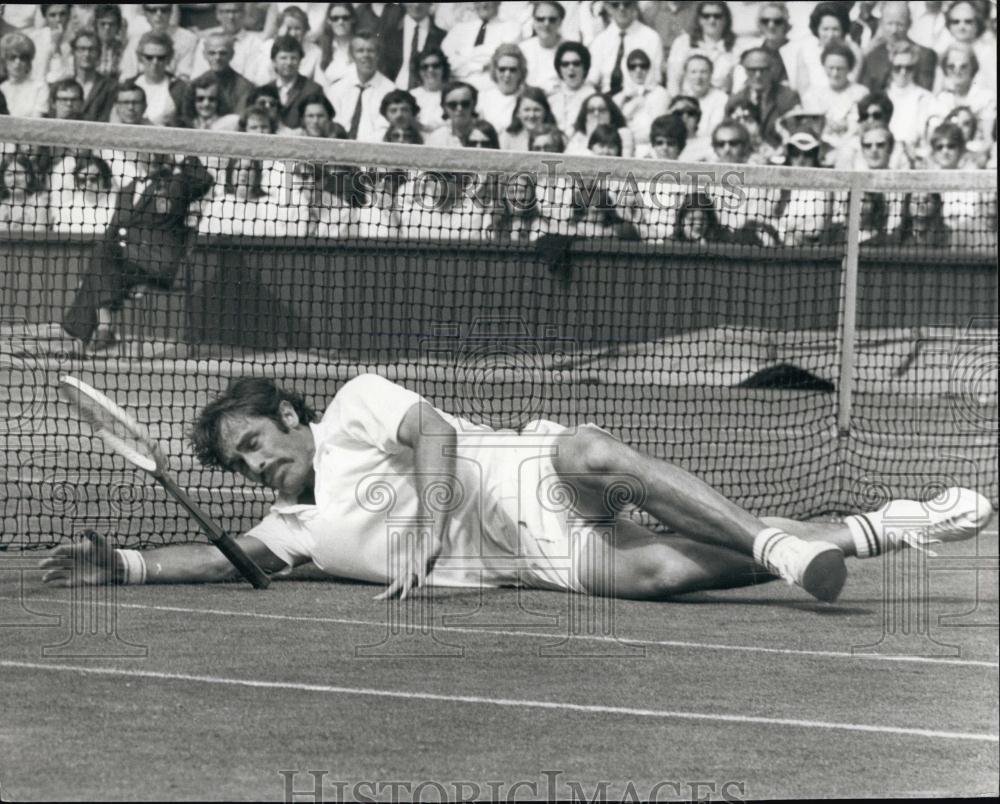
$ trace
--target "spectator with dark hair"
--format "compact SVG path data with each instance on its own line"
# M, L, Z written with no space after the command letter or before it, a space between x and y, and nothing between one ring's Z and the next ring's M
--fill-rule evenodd
M239 129L239 115L228 109L224 104L218 79L214 73L209 72L192 81L187 89L178 122L181 127L202 130L235 131Z
M953 44L943 51L941 62L944 77L942 87L936 94L929 110L928 125L933 127L941 123L952 110L960 106L970 107L979 119L979 130L987 131L991 129L997 113L996 93L976 84L975 80L981 71L977 55L973 48L966 44Z
M989 143L979 137L978 125L979 121L974 112L968 107L962 106L954 108L946 117L944 123L954 124L961 129L965 139L966 153L962 166L966 169L980 169L985 167L989 157Z
M929 91L913 81L917 65L917 52L910 42L894 42L888 49L889 69L888 85L885 91L894 108L893 118L890 122L890 128L895 138L903 148L912 154L916 152L925 135L927 120L933 101L933 96Z
M718 163L745 164L750 154L750 134L743 125L732 120L726 118L712 131L712 144Z
M607 179L583 180L576 176L573 180L571 207L567 230L569 234L594 242L620 240L641 241L641 235L636 225L622 219L615 201L615 192L607 186Z
M9 33L0 38L0 57L6 70L7 79L0 84L0 90L6 99L10 115L24 117L44 117L48 111L48 85L44 80L32 78L32 67L35 57L36 50L34 42L22 33Z
M354 217L351 200L354 171L337 166L331 166L320 164L298 163L293 167L291 185L282 194L283 206L287 209L288 233L300 236L310 236L322 239L337 239L347 237Z
M649 75L652 64L648 55L641 48L629 52L626 63L627 71L624 89L612 98L620 108L637 145L647 145L649 127L653 119L665 113L669 104L669 97L665 88L649 81Z
M72 163L71 172L62 178L60 191L52 190L49 215L50 224L55 231L92 234L103 234L110 222L117 203L110 167L105 161L87 152L76 154L72 162L63 162L67 166Z
M399 125L391 124L387 130L383 141L388 143L405 144L414 144L419 145L424 143L423 136L419 128L415 125Z
M44 183L30 157L23 153L7 153L0 162L0 228L7 233L25 228L43 227L47 224L49 200L44 188Z
M889 159L887 167L892 170L910 170L913 165L907 149L901 145L897 146L895 135L891 135L891 122L896 117L893 103L885 93L867 93L857 104L855 134L843 140L837 153L832 155L834 159L833 166L839 170L864 170L871 169L862 144L864 127L875 125L889 129L892 143L887 155Z
M499 136L496 130L488 121L482 119L478 119L473 122L463 138L462 143L462 147L479 148L484 148L494 150L500 150Z
M995 243L995 225L992 233L988 232L987 198L980 192L959 190L942 192L942 215L944 223L951 233L951 245L977 246L989 242L991 234ZM961 128L953 123L942 123L931 134L931 168L943 170L961 169L966 155L966 140Z
M465 82L454 81L449 83L442 89L440 102L447 125L433 131L427 138L427 144L439 147L461 147L465 138L477 116L476 111L478 92L474 86Z
M589 145L591 136L596 128L601 125L607 125L616 130L622 143L622 151L619 155L629 157L633 156L635 151L635 143L632 133L628 128L623 114L608 94L593 93L585 101L581 107L573 128L574 132L567 146L566 153L573 154L584 154L590 151Z
M99 4L94 11L94 29L99 41L100 53L96 69L99 74L117 80L121 75L120 65L126 48L124 20L117 4Z
M386 94L381 101L379 112L386 122L390 129L395 128L400 130L412 128L419 131L418 121L420 112L420 108L416 100L410 92L397 88ZM393 141L389 139L384 137L384 141ZM419 142L423 141L422 135Z
M348 133L348 138L368 142L380 142L388 125L378 112L384 96L395 89L393 82L378 72L379 42L374 35L362 32L354 35L351 41L351 54L354 64L341 80L327 90L326 94L339 114Z
M83 104L83 89L76 80L69 78L49 84L49 107L51 111L48 116L55 119L68 120L79 120Z
M692 53L697 52L706 56L713 62L712 86L728 94L732 87L732 78L738 55L735 48L736 37L732 29L732 16L728 5L720 0L703 0L698 5L689 31L679 36L672 45L667 63L667 88L672 97L679 94L684 65Z
M39 4L44 25L25 32L35 45L35 53L32 68L32 78L48 83L54 82L73 76L72 61L69 40L71 31L70 27L72 4Z
M788 35L791 28L787 4L782 0L766 0L757 4L757 13L756 17L758 38L753 42L753 47L741 47L740 62L734 69L733 86L734 93L742 90L746 86L747 74L743 61L749 51L759 49L765 51L770 55L773 62L772 68L775 82L781 84L789 81L789 74L797 65L797 43L790 41Z
M548 94L549 102L558 125L564 133L570 136L584 100L594 92L593 86L587 80L591 64L590 52L585 46L577 42L566 41L557 46L554 65L559 79L559 86Z
M531 135L544 127L555 127L555 120L544 91L538 87L525 86L518 96L509 125L500 134L500 145L503 150L528 151Z
M209 69L201 73L195 73L198 77L210 73L214 74L218 80L221 94L220 96L225 106L237 112L242 112L248 97L254 89L254 84L231 66L234 54L234 39L225 33L212 33L203 38L201 51Z
M169 288L186 249L189 231L186 223L190 206L201 199L212 187L213 179L196 158L187 157L177 165L160 165L143 183L129 185L118 195L118 205L102 240L98 242L63 322L63 329L90 350L106 348L118 341L112 325L112 311L119 309L135 287L150 285Z
M323 26L317 37L317 43L320 49L319 61L313 78L327 90L350 72L353 62L350 50L351 44L355 31L356 15L352 4L345 2L335 2L328 5Z
M380 33L383 43L379 66L379 71L395 83L397 88L411 91L422 84L419 66L422 53L440 48L446 33L435 25L431 15L432 3L403 3L403 12L398 21Z
M937 45L943 61L945 53L954 45L969 47L974 53L979 66L973 82L976 89L996 95L997 55L997 44L994 19L994 30L990 30L982 6L968 0L959 0L948 6L946 13L947 36ZM947 75L939 75L935 88L940 88ZM995 13L995 3L985 4L987 8L992 5Z
M648 136L650 143L645 157L663 160L678 160L684 150L687 143L688 131L681 116L676 112L657 117L651 124Z
M303 53L302 44L292 36L282 35L274 39L270 52L272 68L276 78L263 86L274 87L277 91L280 103L278 114L280 121L286 128L295 129L300 127L299 105L304 98L311 97L323 92L322 87L314 81L304 76L299 70Z
M74 35L71 42L74 70L74 78L85 93L80 112L80 119L91 121L108 121L113 108L117 83L114 78L100 74L97 69L101 45L96 32L91 29L82 29Z
M653 203L646 204L643 191L635 181L617 182L618 186L612 189L611 195L618 216L626 226L633 227L641 241L649 243L663 243L671 238L676 226L676 187L671 188L674 199L670 204Z
M913 83L930 91L933 87L938 56L933 50L921 46L909 39L908 32L912 21L906 0L888 0L882 3L878 39L864 55L858 81L873 92L881 92L889 88L892 77L892 52L897 45L908 45L914 56Z
M588 138L588 152L596 156L617 157L622 157L623 144L621 137L617 129L611 125L602 124L593 129Z
M118 148L101 149L99 156L111 167L113 181L117 190L138 181L144 181L150 173L159 169L161 157L147 152L140 152ZM146 116L146 98L144 90L132 81L118 85L113 119L128 125L151 125Z
M777 62L773 53L764 47L746 50L741 57L741 65L746 75L746 84L740 91L733 94L730 102L749 101L759 108L762 139L772 147L777 147L781 142L781 138L776 129L777 121L787 112L800 104L799 95L793 90L779 83L779 74L777 70Z
M316 93L301 100L297 111L301 126L301 132L303 136L319 138L348 139L347 132L342 125L334 120L336 113L335 109L323 93Z
M611 19L611 24L590 43L593 83L611 97L624 90L627 67L627 54L638 49L646 53L652 62L647 74L647 81L652 84L659 84L663 66L663 44L656 32L639 20L639 3L632 0L604 5Z
M247 29L247 3L215 3L214 10L218 25L203 32L202 41L207 42L216 35L226 36L232 51L226 64L253 84L262 84L268 80L268 66L264 58L263 39L260 33ZM196 49L191 69L192 75L197 76L210 69L216 69L208 53L207 48Z
M6 99L2 92L0 92L0 115L9 115L9 110L6 101Z
M420 128L426 135L445 126L446 122L441 101L442 88L450 81L450 69L447 58L439 47L421 52L418 58L418 71L421 85L409 91L421 110L419 117Z
M943 220L943 202L940 193L914 192L908 196L904 228L900 231L899 244L906 246L941 248L950 246L950 233Z
M765 187L746 188L740 183L733 185L724 182L717 185L713 191L720 225L733 241L762 245L775 245L779 237L770 222L776 198L774 192ZM742 124L728 119L718 125L712 134L712 143L717 162L727 164L746 164L750 154L750 135Z
M167 69L175 76L188 80L192 77L193 64L199 41L197 34L173 22L172 18L173 4L141 4L142 15L136 17L128 27L128 41L123 51L120 67L121 73L126 76L133 76L141 70L141 65L137 57L141 37L148 32L154 32L167 36L171 40L172 54Z
M566 150L567 139L561 130L554 124L541 126L529 135L528 150L533 152L562 153Z
M527 172L518 172L498 185L499 190L494 208L486 221L485 236L490 242L513 244L533 242L544 232L544 224L538 199L535 178Z
M184 104L186 89L185 82L169 73L167 68L173 54L173 44L168 35L151 31L142 35L139 39L137 55L141 66L141 72L134 80L134 84L142 88L146 98L146 117L153 125L162 126L174 125ZM111 118L111 122L119 122L113 112Z
M280 37L289 36L299 42L303 50L298 69L299 73L312 80L321 57L321 50L307 35L310 29L309 16L299 7L295 5L287 5L278 15L276 22L276 34L272 39L266 40L263 44L263 53L271 53L275 42ZM273 56L270 71L271 82L277 78L274 68Z
M239 116L238 127L240 132L263 134L276 134L278 127L277 118L266 110L256 106L250 106Z
M519 45L527 63L527 73L530 83L548 93L555 91L558 87L560 80L555 65L556 50L564 40L561 28L566 17L566 8L557 0L541 0L533 4L532 21L533 36L522 41Z
M489 72L491 83L481 90L479 107L481 116L488 121L498 130L503 130L510 124L520 91L525 84L527 65L518 45L504 44L498 47L491 58Z
M453 76L473 85L481 92L490 85L489 72L493 55L501 44L515 44L521 39L519 26L515 23L503 21L498 15L500 2L479 2L473 5L478 18L458 23L449 30L440 47L449 59Z
M821 59L827 75L827 85L812 84L804 100L803 106L807 112L823 113L825 117L823 137L834 149L838 148L856 132L858 124L856 105L867 93L866 87L851 81L851 71L855 68L854 52L842 42L833 42L824 49Z
M706 192L700 191L686 195L677 212L674 234L674 239L683 242L704 244L723 241L725 237L725 233L720 226L713 202Z
M796 67L789 79L793 80L792 86L804 100L811 96L812 89L828 87L829 81L828 74L823 63L823 55L829 46L837 44L851 51L848 82L856 80L860 68L861 50L848 36L851 24L847 8L841 4L832 2L819 2L812 10L809 20L809 27L814 39L804 39L800 42Z
M727 104L724 117L730 119L743 125L750 137L750 153L747 159L748 164L772 164L776 157L776 150L763 140L761 132L760 113L759 108L748 100L742 99L730 100Z

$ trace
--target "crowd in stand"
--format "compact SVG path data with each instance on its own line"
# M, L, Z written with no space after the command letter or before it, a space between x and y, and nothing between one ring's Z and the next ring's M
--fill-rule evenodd
M260 3L0 6L0 114L459 148L480 148L715 163L762 164L865 170L996 169L996 4L977 0L945 2L658 2L542 0L535 2L407 3ZM808 189L693 192L686 188L447 173L361 172L260 160L210 158L203 162L215 185L190 208L188 223L207 233L333 237L391 236L529 241L547 234L610 236L656 242L726 240L765 245L823 243L843 235L848 205L838 194ZM125 197L138 198L152 176L179 171L180 160L113 149L5 148L0 166L0 225L50 226L58 231L104 231ZM979 245L996 240L996 199L972 191L869 194L862 207L862 237L869 242Z

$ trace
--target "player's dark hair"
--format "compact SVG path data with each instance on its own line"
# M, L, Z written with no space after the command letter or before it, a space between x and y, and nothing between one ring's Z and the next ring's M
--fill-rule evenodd
M233 379L225 391L202 410L189 435L189 440L200 463L207 467L229 468L221 449L220 434L223 418L228 415L261 416L271 419L282 432L289 432L280 415L280 405L284 400L291 405L303 424L317 421L317 414L307 404L301 395L280 389L271 379L252 377Z

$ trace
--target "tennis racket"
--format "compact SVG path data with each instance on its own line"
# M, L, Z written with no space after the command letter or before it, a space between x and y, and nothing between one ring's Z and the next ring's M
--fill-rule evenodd
M255 588L262 589L269 585L269 579L228 533L216 524L176 483L168 473L166 459L160 447L145 428L111 399L75 377L65 376L60 379L59 391L61 395L104 443L133 466L146 472L158 481L192 516L212 542Z

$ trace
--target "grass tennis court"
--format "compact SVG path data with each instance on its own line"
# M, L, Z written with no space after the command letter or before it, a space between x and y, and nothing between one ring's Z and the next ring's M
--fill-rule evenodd
M4 631L0 778L5 796L15 799L281 799L288 770L296 790L312 790L310 771L324 772L326 801L346 782L347 799L372 794L360 781L410 783L439 782L453 799L457 782L473 782L490 798L489 781L502 784L500 796L529 799L573 795L575 782L588 798L606 781L606 798L625 796L629 781L642 798L660 782L682 786L658 788L664 798L690 797L693 782L706 783L700 794L730 798L982 795L997 794L997 524L973 541L948 546L926 564L925 608L903 603L887 584L881 561L852 562L848 586L836 605L815 604L783 584L686 596L668 604L601 601L558 593L509 590L439 592L410 614L430 617L438 643L425 634L403 646L387 640L387 605L371 601L378 587L303 579L278 582L263 594L241 585L122 588L116 594L117 641L86 634L107 627L107 611L95 606L95 594L43 589L26 556L0 555L0 621ZM356 656L356 648L381 643L385 652L450 653L446 656ZM72 654L110 649L134 658L74 658ZM883 637L883 621L890 612L895 639ZM424 786L424 800L440 800L436 787Z

